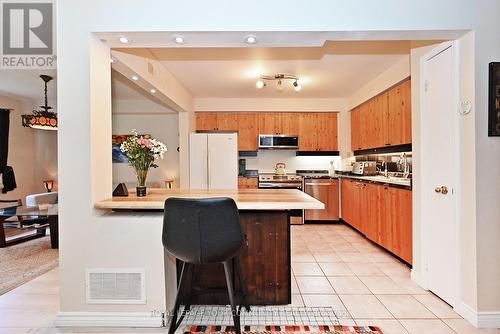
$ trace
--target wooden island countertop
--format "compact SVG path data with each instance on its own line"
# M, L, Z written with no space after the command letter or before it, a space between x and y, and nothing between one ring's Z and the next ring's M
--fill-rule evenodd
M114 197L110 199L101 201L95 203L94 207L98 209L125 209L132 210L163 209L165 200L172 197L189 198L201 198L230 197L235 201L239 210L284 210L307 209L324 209L323 203L301 191L293 189L250 189L228 190L208 190L176 189L148 188L146 197L137 197L133 191L130 192L128 197Z

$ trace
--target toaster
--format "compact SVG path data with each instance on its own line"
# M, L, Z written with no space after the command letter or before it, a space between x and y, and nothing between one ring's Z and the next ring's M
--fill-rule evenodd
M363 176L375 175L377 174L376 163L376 161L364 161L360 162L356 162L353 164L353 168L352 173L358 175L365 175Z

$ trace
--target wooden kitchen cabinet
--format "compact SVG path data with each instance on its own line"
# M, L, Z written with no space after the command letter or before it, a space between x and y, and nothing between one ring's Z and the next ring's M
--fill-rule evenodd
M281 130L281 118L279 113L273 113L261 112L257 115L259 115L259 133L262 134L279 134Z
M411 143L411 81L408 80L388 91L388 132L386 146L398 145Z
M338 151L338 113L317 113L317 151Z
M238 133L238 151L258 151L258 146L259 122L257 113L237 113Z
M301 113L299 117L299 151L338 151L338 125L337 121L338 117L337 113Z
M352 109L351 112L351 149L354 151L407 144L411 144L411 80L406 80L400 84Z
M261 112L259 115L259 134L271 134L280 135L278 134L297 135L299 132L299 113L287 113L277 112L273 113Z
M241 189L257 189L258 187L258 178L255 177L253 178L241 176L239 176L238 179L238 188Z
M288 234L288 221L285 215L277 213L249 213L247 214L240 214L240 221L243 233L247 239L247 244L240 253L240 260L248 291L249 303L253 305L286 304L290 303L289 297L290 271L289 259L290 253ZM288 267L288 271L283 269ZM236 284L238 289L239 284Z
M298 135L299 133L299 113L289 113L283 112L285 113L280 113L280 119L281 117L280 124L280 134L294 135Z
M196 129L198 130L211 131L216 131L217 129L217 113L216 113L197 112L195 116L196 118Z
M222 131L237 131L238 129L238 123L237 114L235 113L218 113L217 116L217 130Z
M366 183L344 178L342 181L341 191L342 205L342 220L348 223L363 234L369 239L385 248L405 261L412 264L412 194L411 190L397 188L381 184Z
M299 118L299 151L317 151L317 115L314 113L300 113Z

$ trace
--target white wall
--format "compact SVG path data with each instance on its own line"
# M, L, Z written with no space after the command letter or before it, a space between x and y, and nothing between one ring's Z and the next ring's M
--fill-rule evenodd
M179 144L179 121L177 113L152 114L140 115L141 110L137 110L140 114L114 114L112 119L113 125L113 134L129 134L132 129L136 129L140 134L149 134L154 138L159 140L167 145L168 150L163 159L157 161L158 168L152 168L148 174L147 183L147 187L164 187L164 180L174 180L174 187L179 187L179 152L176 151ZM135 187L138 183L133 169L126 163L113 163L113 187L122 182L126 183L128 187ZM145 100L144 104L153 103Z
M500 2L493 0L474 2L466 0L424 0L406 3L402 6L394 0L383 0L375 2L330 0L309 2L297 1L255 2L244 11L233 2L223 1L201 3L192 1L178 2L174 12L168 2L122 0L106 1L89 0L78 4L78 11L74 10L76 1L57 1L58 37L58 105L61 120L59 162L61 197L60 224L61 240L61 311L117 311L146 312L164 306L162 299L163 270L157 267L162 258L160 240L153 237L160 231L161 223L131 218L114 221L93 216L92 201L109 197L112 186L109 149L111 129L111 106L107 97L95 91L100 88L107 94L107 86L93 87L109 75L109 51L102 45L99 52L92 50L98 42L91 33L98 31L263 31L336 31L345 38L384 38L384 31L399 31L392 34L393 38L432 38L447 39L454 29L475 31L475 80L473 117L476 128L467 135L475 137L475 155L468 157L475 162L476 170L472 171L464 165L463 178L476 178L476 202L466 204L477 207L476 214L469 223L477 228L478 265L477 286L477 308L470 304L473 313L479 311L500 312L500 277L496 263L500 257L499 228L500 207L497 203L500 196L500 170L491 170L500 160L500 138L487 137L487 63L500 59L500 45L498 41ZM147 305L86 305L83 292L85 268L97 266L142 266L148 268L148 294ZM462 292L476 289L475 285L463 285ZM103 143L109 146L101 152L96 146ZM192 127L192 122L181 122L187 129ZM282 20L275 21L276 12L281 13ZM96 75L95 67L101 67L101 75ZM98 141L90 141L91 133ZM273 41L280 42L278 33ZM80 154L73 154L76 146ZM98 118L103 123L96 127Z
M13 191L3 194L0 191L0 199L22 199L24 204L26 195L46 191L43 184L43 180L57 180L57 132L32 129L23 127L21 117L22 114L30 113L37 104L28 99L0 96L0 107L11 109L10 116L9 146L8 165L13 167L17 184L17 188ZM57 190L57 181L54 189Z

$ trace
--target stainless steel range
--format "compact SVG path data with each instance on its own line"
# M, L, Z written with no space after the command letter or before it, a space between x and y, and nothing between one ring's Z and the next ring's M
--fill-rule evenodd
M272 173L260 173L259 176L258 187L262 189L268 188L291 189L297 189L302 190L302 176L295 174L289 174L279 175Z

